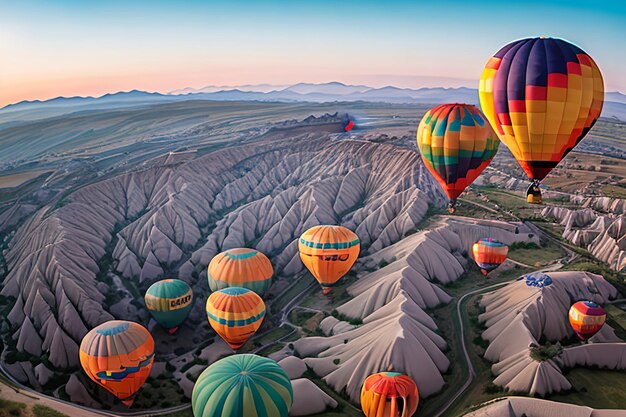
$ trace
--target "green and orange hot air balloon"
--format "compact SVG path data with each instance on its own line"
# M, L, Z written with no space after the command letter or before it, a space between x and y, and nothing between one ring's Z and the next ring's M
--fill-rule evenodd
M201 373L194 386L191 399L193 414L197 417L287 417L293 401L293 390L291 382L284 370L274 360L251 354L240 354L227 357L212 364Z
M329 294L332 288L340 278L348 272L358 258L360 249L360 240L354 232L342 226L323 225L310 228L302 234L298 242L299 254L303 263L322 286L324 294Z
M83 339L80 346L79 357L81 365L89 378L113 394L128 406L132 405L134 396L144 383L150 374L154 358L154 341L147 329L135 322L114 320L104 323L88 332Z
M592 58L580 48L564 40L544 37L517 40L503 47L487 62L479 83L479 97L482 110L500 138L504 142L532 182L527 193L528 202L541 203L540 181L581 141L600 116L604 98L604 87L601 72Z
M209 323L216 332L232 349L240 349L250 337L258 330L262 323L266 313L265 305L260 296L251 290L240 287L229 287L224 289L213 292L208 298L206 308Z
M247 288L263 296L271 284L272 277L274 272L270 260L262 253L253 249L243 248L234 248L222 252L214 257L209 264L208 269L208 282L212 292L232 286Z
M501 265L506 260L508 253L508 246L505 244L493 238L484 238L473 244L472 249L473 258L483 274L487 277L489 273Z
M499 144L499 139L479 109L474 106L466 104L442 104L428 111L421 120L417 133L417 143L423 162L429 171L439 183L450 200L448 209L451 214L455 212L456 200L465 189L478 177L491 161L497 152Z
M419 399L418 389L416 383L409 377L400 373L392 372L382 372L376 374L370 375L365 381L362 387L360 399L362 409L366 417L411 417L417 411Z
M180 324L186 319L193 305L193 292L190 286L186 282L176 279L166 279L157 282L150 286L146 292L144 298L146 306L153 318L171 334L175 332Z

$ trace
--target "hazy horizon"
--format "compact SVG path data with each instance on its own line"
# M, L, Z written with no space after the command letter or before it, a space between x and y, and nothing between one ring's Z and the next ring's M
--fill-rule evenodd
M44 100L61 96L100 96L107 93L132 90L167 92L188 87L197 88L214 85L321 83L331 81L380 87L390 85L406 88L476 86L485 63L502 46L516 39L543 35L564 38L579 45L596 60L603 73L607 91L626 91L626 81L623 76L626 60L621 41L626 38L626 28L622 23L626 13L626 5L617 2L549 1L527 1L522 4L508 5L488 0L472 3L451 0L445 4L419 4L403 1L385 3L348 1L337 4L325 0L312 4L286 4L276 1L259 3L242 0L227 3L188 1L177 3L136 1L131 3L118 1L85 3L71 0L58 1L53 5L38 0L0 4L0 56L4 57L0 70L0 107L25 100Z

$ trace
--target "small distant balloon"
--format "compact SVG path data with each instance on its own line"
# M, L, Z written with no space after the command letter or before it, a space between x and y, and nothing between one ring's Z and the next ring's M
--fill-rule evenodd
M473 245L472 250L473 256L476 263L481 270L482 274L486 276L492 271L502 264L506 260L508 252L508 246L505 244L493 238L484 238L481 239Z
M408 417L413 416L418 407L419 397L417 385L410 377L396 372L383 372L371 375L363 382L360 399L362 409L366 417Z
M80 363L88 377L120 399L126 406L132 406L135 395L149 376L154 358L154 340L147 329L135 322L114 320L106 322L88 332L81 342L79 354Z
M579 301L572 305L569 311L569 319L571 327L580 339L585 341L594 336L603 326L606 320L606 311L599 305L591 301Z
M186 319L193 305L193 292L190 286L186 282L176 279L165 279L157 282L150 286L146 292L144 299L148 310L152 316L157 322L171 333L175 332L180 324Z
M349 121L344 128L345 131L348 132L352 130L355 126L355 124L353 120L349 120Z
M324 225L310 228L302 234L298 242L298 247L301 260L306 267L322 286L324 294L329 294L336 282L350 270L358 257L360 249L360 240L354 232L342 226Z
M209 323L219 336L233 349L240 349L250 337L258 330L262 323L266 313L266 308L264 303L260 296L251 290L240 287L230 287L213 292L208 298L206 308Z

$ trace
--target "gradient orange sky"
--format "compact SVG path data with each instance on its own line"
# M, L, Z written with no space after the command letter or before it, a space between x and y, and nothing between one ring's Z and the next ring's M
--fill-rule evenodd
M113 1L58 1L53 4L35 1L6 2L0 5L0 106L24 100L45 99L61 96L88 95L97 96L107 93L135 89L164 92L180 88L257 83L282 84L335 81L376 86L393 85L404 87L441 86L475 86L486 60L506 43L522 37L544 35L565 38L579 45L597 61L604 74L607 90L626 90L623 74L626 64L623 42L626 37L624 22L626 10L622 2L527 2L520 6L507 6L500 2L458 2L419 4L415 2L316 2L312 4L277 1L263 3L242 1L230 2L226 5L211 2Z

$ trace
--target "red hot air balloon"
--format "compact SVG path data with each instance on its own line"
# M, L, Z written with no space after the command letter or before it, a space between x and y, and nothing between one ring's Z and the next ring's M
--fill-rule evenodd
M569 321L574 331L581 340L587 340L595 335L604 325L606 318L606 312L602 307L595 303L590 301L580 301L574 304L573 304L569 312Z

